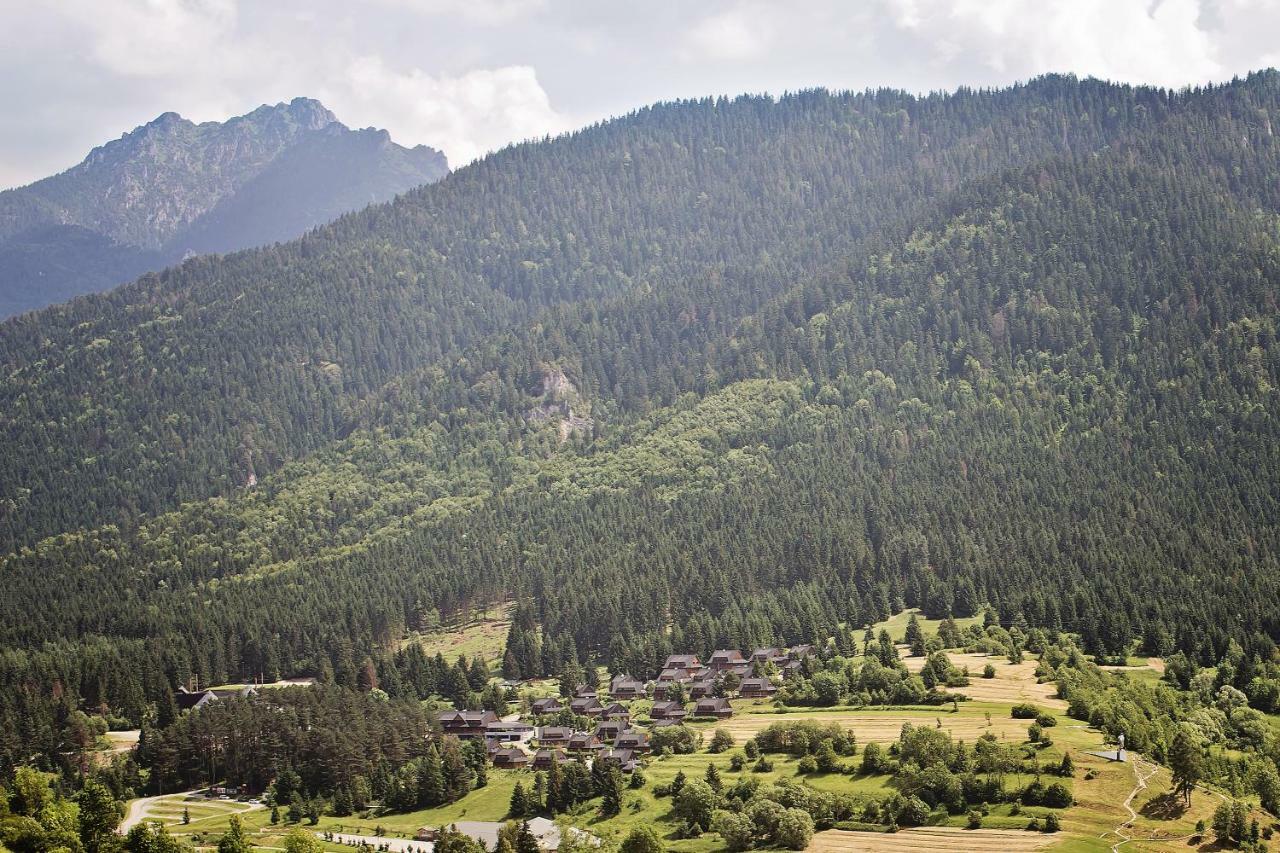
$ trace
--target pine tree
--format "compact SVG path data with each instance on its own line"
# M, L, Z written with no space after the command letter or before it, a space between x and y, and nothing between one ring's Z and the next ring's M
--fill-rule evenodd
M1169 764L1171 768L1175 793L1182 797L1185 804L1190 806L1191 794L1202 776L1202 763L1201 750L1192 737L1183 729L1179 729L1174 738L1169 755Z
M522 818L528 815L531 811L526 800L525 790L521 782L518 779L513 789L509 805L509 816L513 818Z

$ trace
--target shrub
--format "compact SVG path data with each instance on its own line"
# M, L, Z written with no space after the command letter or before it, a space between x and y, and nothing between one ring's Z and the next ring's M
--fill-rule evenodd
M632 773L629 784L629 787L633 789L638 789L643 788L647 781L645 776L638 769Z
M1042 803L1046 806L1053 808L1065 808L1071 805L1073 801L1073 797L1067 787L1060 782L1055 782L1045 787L1042 799Z
M1039 832L1041 828L1040 824L1038 820L1034 818L1032 818L1025 827L1026 831L1035 832Z
M723 810L719 810L714 813L712 821L712 829L721 835L729 851L744 851L750 849L753 843L755 831L755 826L750 818L745 815Z
M814 831L814 823L812 817L803 809L791 808L786 810L779 822L774 837L776 843L787 849L794 850L803 850L807 848L812 838Z
M970 810L967 815L967 828L972 829L981 829L983 816L981 812L974 810Z
M1043 828L1043 832L1048 833L1055 833L1061 830L1060 821L1056 812L1051 812L1046 815Z
M701 746L702 735L682 724L655 729L651 734L650 742L653 749L660 752L666 750L674 754L690 754L694 752Z
M649 825L642 825L633 828L621 845L621 853L663 853L664 847L661 839Z
M729 765L732 772L741 772L745 765L745 757L740 754L734 754L730 759Z
M1036 719L1040 714L1039 709L1034 705L1027 703L1020 703L1012 707L1011 712L1012 719Z
M798 762L797 772L802 775L812 774L817 772L817 762L814 756L810 755L806 755Z
M733 747L734 739L731 733L724 729L716 729L710 742L709 751L716 754L724 752Z
M1048 728L1056 726L1058 721L1056 717L1047 713L1041 713L1035 717L1036 723L1043 728Z
M762 755L758 759L753 767L753 771L761 773L773 771L774 767L773 762L766 757Z
M996 670L992 664L988 663L984 667L982 675L983 679L994 679L996 676Z

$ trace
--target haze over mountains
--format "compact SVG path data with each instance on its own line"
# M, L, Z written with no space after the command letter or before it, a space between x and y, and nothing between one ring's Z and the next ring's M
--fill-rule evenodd
M196 124L170 112L92 151L78 166L32 184L0 193L0 318L120 284L194 254L229 251L294 238L310 228L443 176L448 170L443 154L423 145L408 148L395 144L384 130L347 128L316 100L298 98L289 103L266 106L227 121Z

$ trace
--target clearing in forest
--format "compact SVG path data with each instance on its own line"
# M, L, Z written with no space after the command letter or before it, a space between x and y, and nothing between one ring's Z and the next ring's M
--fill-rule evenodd
M1007 658L980 654L956 653L947 652L948 658L956 668L969 668L970 684L964 687L948 688L950 692L962 693L977 702L997 702L1013 704L1029 702L1047 710L1065 711L1068 703L1056 697L1056 686L1051 683L1038 683L1035 674L1037 661L1029 656L1021 664L1010 664ZM903 649L903 662L912 673L919 673L925 662L925 657L906 657L907 651ZM989 664L994 667L996 675L991 679L982 678L983 668Z

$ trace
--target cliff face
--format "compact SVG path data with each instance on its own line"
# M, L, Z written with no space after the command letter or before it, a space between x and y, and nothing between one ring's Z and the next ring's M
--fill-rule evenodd
M227 121L197 124L170 112L92 151L78 166L25 187L0 193L0 317L105 288L173 262L192 252L229 251L291 238L335 217L443 177L449 169L442 153L426 147L405 148L392 142L386 131L349 129L319 102L301 97L288 103L266 106Z

